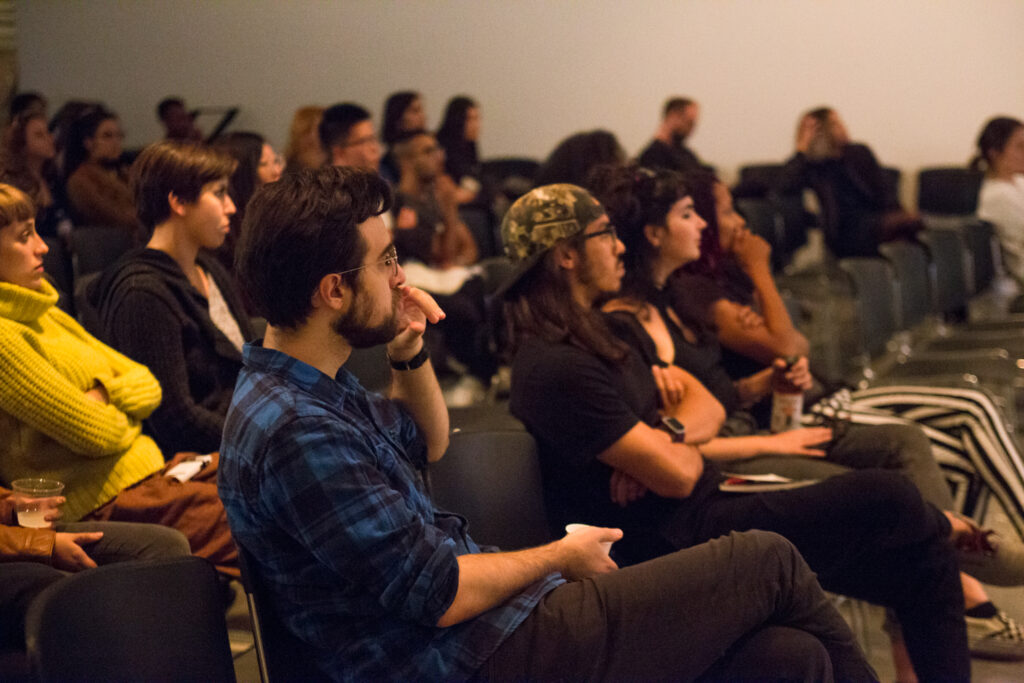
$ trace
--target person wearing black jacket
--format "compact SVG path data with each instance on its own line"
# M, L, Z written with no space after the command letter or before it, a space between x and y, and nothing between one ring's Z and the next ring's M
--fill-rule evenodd
M218 451L225 417L241 362L240 346L254 335L232 278L214 256L204 251L217 248L226 237L234 207L226 185L236 163L229 156L197 145L166 141L146 148L132 167L132 186L142 223L153 232L145 247L130 253L112 267L88 291L90 301L98 310L105 340L120 351L149 367L162 386L164 400L147 422L147 428L164 453Z

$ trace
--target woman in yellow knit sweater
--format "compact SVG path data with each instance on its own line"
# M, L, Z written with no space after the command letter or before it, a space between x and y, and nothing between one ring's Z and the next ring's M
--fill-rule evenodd
M216 453L205 465L192 454L179 454L165 466L164 457L154 442L142 433L141 423L161 402L160 386L147 368L114 351L87 333L75 320L55 306L59 295L43 276L42 256L49 250L34 229L35 210L28 196L12 186L0 184L0 483L23 477L45 477L65 482L64 520L71 522L86 519L159 523L176 528L187 536L194 553L208 558L225 571L236 574L237 555L216 490ZM171 468L188 459L199 472L183 482L165 474Z

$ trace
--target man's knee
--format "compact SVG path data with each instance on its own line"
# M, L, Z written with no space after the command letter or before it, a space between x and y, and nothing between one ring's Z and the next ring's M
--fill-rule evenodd
M833 671L831 659L827 650L820 640L806 631L784 626L767 626L757 630L745 637L728 652L722 662L706 675L701 680L761 680L812 681L833 681Z
M783 571L791 577L794 566L806 566L802 556L793 544L786 538L775 532L754 529L740 532L731 532L722 539L731 544L733 555L750 565L763 571L770 567Z

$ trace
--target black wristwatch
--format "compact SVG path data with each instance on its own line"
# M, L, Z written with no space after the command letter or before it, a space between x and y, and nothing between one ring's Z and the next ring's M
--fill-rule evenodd
M429 355L426 344L424 344L419 352L411 358L405 361L398 361L393 359L388 355L389 362L392 368L399 371L408 371L417 369L423 365L428 359Z
M661 420L662 425L670 435L673 443L683 443L685 439L685 426L676 418L669 416L663 416Z

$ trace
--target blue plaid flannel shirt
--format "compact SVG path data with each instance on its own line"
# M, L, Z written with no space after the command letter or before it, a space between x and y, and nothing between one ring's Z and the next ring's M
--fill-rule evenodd
M339 680L381 679L434 680L470 677L548 592L563 581L556 573L530 586L514 598L476 618L445 629L434 625L454 599L458 583L457 555L481 552L466 532L465 519L433 508L419 471L426 463L426 446L412 419L398 404L366 391L344 367L333 380L313 367L282 353L249 343L243 350L244 364L227 418L220 455L219 490L235 540L251 553L278 612L291 632L315 650L320 668Z

